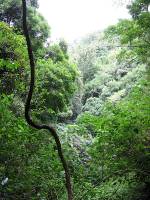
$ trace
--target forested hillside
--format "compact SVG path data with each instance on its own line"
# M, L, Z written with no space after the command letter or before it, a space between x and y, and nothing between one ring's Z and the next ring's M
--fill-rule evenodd
M130 91L142 77L145 72L146 66L143 62L141 62L133 52L133 48L127 45L123 45L120 40L116 36L112 36L109 32L110 27L105 33L94 33L88 36L75 44L71 50L71 54L74 60L79 68L81 72L82 90L82 111L86 112L90 112L91 114L98 115L101 113L103 106L106 101L114 102L120 100L127 95Z
M54 43L48 42L52 31L47 22L38 10L38 0L27 0L28 9L27 16L27 22L33 50L36 68L36 81L30 113L35 121L48 125L52 124L57 131L62 145L64 155L70 171L74 200L150 200L150 195L150 0L133 0L127 7L132 18L121 20L115 25L109 27L105 30L92 33L71 44L62 39ZM58 155L56 144L50 133L44 130L37 130L28 125L24 117L25 104L30 82L30 61L28 55L26 42L22 26L22 0L0 0L0 200L66 200L67 196L64 170Z

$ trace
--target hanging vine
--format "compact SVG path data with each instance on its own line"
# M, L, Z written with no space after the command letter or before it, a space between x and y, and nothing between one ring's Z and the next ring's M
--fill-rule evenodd
M32 48L31 42L27 26L27 11L26 0L22 0L23 18L23 29L26 40L29 58L30 63L31 77L30 82L30 86L26 102L25 107L25 118L28 124L34 128L41 130L41 129L48 130L52 135L56 143L59 157L63 166L65 173L66 187L68 195L68 200L73 200L73 194L71 180L69 171L66 160L65 159L63 154L60 140L58 135L54 127L43 124L39 124L33 121L31 116L30 115L30 107L33 93L34 89L35 81L35 63Z

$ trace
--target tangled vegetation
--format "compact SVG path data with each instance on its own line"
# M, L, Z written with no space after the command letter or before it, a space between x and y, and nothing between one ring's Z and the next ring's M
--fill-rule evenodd
M150 200L150 99L150 23L149 0L134 0L128 7L132 20L122 20L117 24L109 27L103 32L97 32L90 35L69 46L63 39L55 44L47 44L47 39L50 35L50 28L42 15L38 13L38 0L30 0L28 4L28 16L29 30L33 44L33 49L36 60L36 87L32 104L33 119L49 124L51 121L58 131L71 174L73 183L74 200L145 200ZM42 200L66 200L67 196L64 181L64 171L57 155L56 147L51 136L45 131L38 132L27 125L24 118L24 105L29 83L29 68L26 44L21 25L21 0L0 0L0 126L0 199L7 200L37 199Z

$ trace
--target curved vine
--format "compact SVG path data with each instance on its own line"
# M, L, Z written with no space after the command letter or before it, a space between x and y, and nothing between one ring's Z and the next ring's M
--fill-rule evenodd
M60 140L58 135L54 127L43 124L39 124L33 121L31 116L30 115L30 107L33 93L34 89L35 81L35 63L32 48L31 42L27 26L27 11L26 0L22 0L22 4L23 16L22 15L23 21L23 29L26 40L29 58L30 64L30 68L31 72L30 73L31 77L30 82L30 86L26 102L25 107L25 118L28 124L33 127L39 130L44 129L44 130L48 130L52 135L56 143L59 157L63 166L65 173L66 187L68 195L68 200L73 200L73 194L71 180L69 171L68 166L63 154Z

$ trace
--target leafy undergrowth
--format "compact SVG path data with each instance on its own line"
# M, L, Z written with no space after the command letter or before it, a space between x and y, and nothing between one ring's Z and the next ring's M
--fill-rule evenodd
M150 142L149 131L150 117L149 112L150 108L149 104L150 100L149 82L145 80L138 85L127 98L116 104L110 104L106 106L101 116L95 116L84 114L78 117L76 124L68 125L63 132L59 130L64 150L71 172L73 178L75 199L93 199L110 200L129 199L133 200L149 199L149 188L150 180L149 176L150 158ZM63 183L64 173L58 158L56 149L51 137L45 132L38 132L29 128L22 117L16 117L11 110L12 97L3 96L1 99L1 108L0 112L1 126L0 144L1 148L0 161L0 176L1 180L8 178L7 185L1 185L1 196L5 199L66 199L65 188Z

